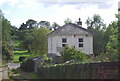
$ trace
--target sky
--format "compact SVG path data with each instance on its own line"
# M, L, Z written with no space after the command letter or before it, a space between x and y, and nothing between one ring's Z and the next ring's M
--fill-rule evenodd
M81 0L42 0L44 1L40 0L0 0L0 8L4 14L5 18L7 18L11 23L13 25L17 27L20 27L21 24L26 22L29 19L33 19L39 22L42 21L49 21L51 25L54 22L58 23L60 26L64 25L64 23L65 19L70 18L74 24L75 21L78 21L78 17L79 19L80 17L83 24L82 26L85 28L88 26L85 23L85 22L88 17L92 17L95 14L99 14L102 18L106 24L107 25L114 21L118 19L114 16L119 12L117 12L118 8L118 0L83 0L85 1Z

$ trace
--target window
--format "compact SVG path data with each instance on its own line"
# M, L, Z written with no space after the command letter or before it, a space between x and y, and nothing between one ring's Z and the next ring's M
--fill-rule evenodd
M62 44L62 47L65 47L66 45L67 44Z
M66 37L65 39L64 37L62 40L63 43L66 43L67 41Z
M79 47L83 47L83 44L79 44Z
M78 41L79 42L78 45L79 48L83 47L83 38L79 38Z
M67 44L67 38L62 38L62 47L65 47Z
M83 38L79 38L79 42L83 42Z

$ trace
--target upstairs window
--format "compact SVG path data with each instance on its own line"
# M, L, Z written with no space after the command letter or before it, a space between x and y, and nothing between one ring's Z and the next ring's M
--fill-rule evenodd
M79 38L79 42L83 42L83 38Z
M62 38L62 43L67 43L67 39L66 38Z

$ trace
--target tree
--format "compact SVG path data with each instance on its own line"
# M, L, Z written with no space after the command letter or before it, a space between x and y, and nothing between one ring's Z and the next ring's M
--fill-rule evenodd
M93 29L91 28L98 30L103 29L101 28L105 29L106 26L105 25L103 21L103 20L99 14L94 14L94 16L92 18L88 17L88 20L87 18L86 23L88 27L88 29Z
M41 55L47 54L47 46L48 42L47 38L47 34L50 33L50 29L49 31L48 29L44 27L41 27L37 29L33 32L34 38L33 42L31 46L31 49L34 54Z
M73 21L69 18L65 19L64 23L67 24L67 23L71 23Z
M94 36L93 40L94 42L93 43L94 55L96 56L103 52L105 52L105 46L106 48L105 44L106 46L106 41L105 40L107 39L103 40L103 39L107 37L104 36L106 29L106 27L103 21L103 20L100 15L96 14L98 15L95 14L92 18L88 17L88 19L86 21L87 27L88 25L87 29L93 32L94 32Z
M29 50L27 51L30 52L31 52L31 47L30 47L34 39L33 33L34 31L34 29L29 30L25 31L26 32L24 36L24 38L21 43L22 45L21 44L22 48Z
M3 60L4 60L8 61L9 59L9 61L12 60L12 47L11 34L10 36L11 30L10 32L11 25L9 21L2 15L2 18L1 16L0 20L2 20L2 50Z
M27 29L27 25L23 23L22 23L18 30L26 30Z
M36 21L32 19L28 19L28 21L26 21L26 24L28 29L32 29L38 26L35 25L37 25L37 21Z
M40 21L37 26L38 27L44 27L50 29L50 23L47 21Z
M14 26L11 26L10 31L12 32L10 34L13 40L16 40L18 38L17 35L18 28Z
M52 28L55 30L60 27L55 21L52 25Z
M109 37L109 40L106 45L106 53L108 56L110 60L117 60L118 56L118 48L119 50L118 45L118 39L117 41L118 37L118 27L117 22L113 22L108 26L107 30L108 28L111 33Z

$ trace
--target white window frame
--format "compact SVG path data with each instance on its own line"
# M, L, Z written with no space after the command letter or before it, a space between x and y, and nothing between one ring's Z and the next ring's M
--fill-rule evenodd
M84 48L84 43L83 43L84 41L84 38L80 38L79 36L78 41L78 47L80 48ZM83 47L79 47L79 44L83 44L83 45ZM83 41L81 42L79 42L79 39L82 39Z

